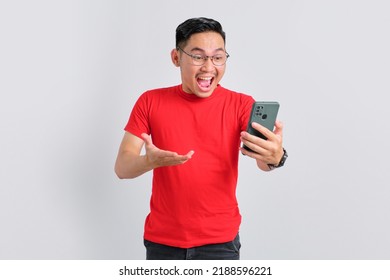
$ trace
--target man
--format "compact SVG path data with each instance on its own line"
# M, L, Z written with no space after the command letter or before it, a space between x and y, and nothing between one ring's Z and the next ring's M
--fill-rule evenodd
M252 127L264 134L268 140L261 139L245 132L254 99L250 96L225 89L219 83L224 74L227 60L229 56L225 48L225 34L219 22L205 18L194 18L181 23L176 30L176 48L171 51L171 58L174 65L180 68L182 85L148 91L141 95L132 110L118 154L115 169L118 178L134 178L147 172L153 170L152 194L150 204L150 212L145 221L144 243L146 247L147 259L239 259L240 242L238 233L241 220L236 198L236 190L239 152L254 159L261 170L268 171L279 165L286 155L282 145L282 124L277 121L273 132L253 122ZM240 141L250 148L253 152L240 148ZM141 149L145 145L145 154L141 155Z

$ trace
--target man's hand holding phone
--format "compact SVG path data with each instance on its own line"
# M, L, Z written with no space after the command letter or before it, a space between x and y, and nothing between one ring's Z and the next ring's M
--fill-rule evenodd
M249 150L245 148L240 148L241 152L245 155L256 159L259 166L262 170L269 170L268 164L278 165L282 157L284 152L282 144L283 130L283 125L280 121L276 121L274 131L271 131L267 128L255 122L251 123L252 128L264 135L267 139L262 138L251 134L246 131L241 131L241 141Z
M257 164L259 168L265 171L268 171L283 165L287 157L287 153L283 148L282 144L283 128L283 124L279 121L276 120L279 108L279 102L254 102L252 109L251 114L246 131L241 132L241 140L243 144L241 151L243 154L251 157L257 160Z

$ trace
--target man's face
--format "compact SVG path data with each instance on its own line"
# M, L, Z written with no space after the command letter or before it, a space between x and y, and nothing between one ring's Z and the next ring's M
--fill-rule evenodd
M172 59L176 66L180 66L183 89L186 93L193 94L202 98L209 97L213 92L224 75L226 64L219 66L214 65L210 58L201 66L194 65L192 58L188 55L179 50L172 50ZM225 55L226 52L223 39L221 35L215 32L206 32L202 33L197 33L192 35L185 46L182 47L185 52L192 55L210 56L221 55Z

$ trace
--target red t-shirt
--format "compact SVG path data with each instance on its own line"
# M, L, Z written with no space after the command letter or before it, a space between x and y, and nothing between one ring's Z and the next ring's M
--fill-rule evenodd
M157 168L153 170L153 182L150 206L150 212L145 221L145 227L144 238L150 241L176 247L187 248L209 244L232 241L238 232L241 219L236 197L236 189L238 173L238 163L240 140L240 132L246 129L247 124L254 99L250 96L234 92L218 86L211 96L207 98L201 98L184 92L181 85L172 87L148 91L141 95L134 107L125 130L139 137L143 133L151 134L154 145L161 149L177 152L179 154L185 154L191 150L195 152L192 158L187 162L181 165Z

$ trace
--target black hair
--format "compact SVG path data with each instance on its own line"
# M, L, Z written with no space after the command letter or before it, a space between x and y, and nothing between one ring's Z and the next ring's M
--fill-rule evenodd
M209 18L200 17L198 18L192 18L185 21L178 26L176 30L176 48L180 47L184 47L184 46L193 34L205 32L215 32L221 35L225 44L226 37L225 33L222 28L221 24L217 21Z

